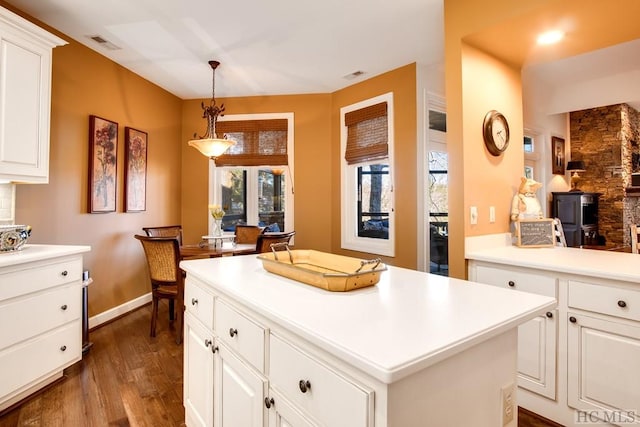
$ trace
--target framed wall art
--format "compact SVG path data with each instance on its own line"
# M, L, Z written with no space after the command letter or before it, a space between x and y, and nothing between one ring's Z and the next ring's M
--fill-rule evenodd
M146 185L147 163L147 150L148 136L146 132L134 129L129 127L125 127L125 164L124 177L125 181L124 202L126 212L141 212L146 210Z
M553 136L552 139L552 145L551 149L552 157L552 173L555 174L565 175L565 140L561 138Z
M88 209L89 213L104 213L116 211L116 193L117 161L118 123L97 116L91 115L89 119L89 180Z

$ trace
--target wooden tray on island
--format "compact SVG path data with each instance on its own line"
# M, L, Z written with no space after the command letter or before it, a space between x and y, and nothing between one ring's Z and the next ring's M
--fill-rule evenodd
M276 251L274 246L281 244L273 244L271 253L260 254L257 258L261 260L266 271L333 292L343 292L375 285L379 281L381 272L387 269L380 259L365 260L312 250L290 250L286 245L286 251Z

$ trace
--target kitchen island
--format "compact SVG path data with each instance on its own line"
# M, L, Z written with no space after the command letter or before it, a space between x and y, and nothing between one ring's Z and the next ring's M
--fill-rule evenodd
M185 289L185 352L184 399L187 426L208 425L228 426L265 425L398 426L453 426L468 425L492 427L503 424L503 411L514 418L507 426L517 426L514 392L510 393L516 381L517 326L555 308L556 300L552 297L512 291L390 266L377 285L345 293L332 293L266 272L255 255L213 259L182 261L181 266L187 273Z
M519 326L518 369L519 405L566 426L579 426L587 422L591 425L640 425L640 267L640 256L636 254L588 249L559 247L541 248L520 248L510 244L510 234L467 238L466 255L469 266L469 279L503 288L525 291L557 298L558 308Z

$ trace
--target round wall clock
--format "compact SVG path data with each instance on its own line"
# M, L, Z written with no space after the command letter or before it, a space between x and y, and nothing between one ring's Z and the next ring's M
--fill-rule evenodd
M483 136L485 144L488 150L492 155L497 156L501 155L506 149L509 143L509 128L508 123L504 115L495 110L491 110L485 116L483 124Z

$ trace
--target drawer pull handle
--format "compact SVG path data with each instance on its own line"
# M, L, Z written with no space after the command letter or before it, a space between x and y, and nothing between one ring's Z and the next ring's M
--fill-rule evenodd
M553 313L549 311L550 312L546 312L546 316L547 318L551 318L553 317Z
M508 286L513 287L515 287L515 282L511 280L508 282Z
M61 308L60 306L61 310L66 311L68 307L65 303L63 306L62 304Z
M267 409L270 409L272 405L273 407L275 404L274 400L273 398L265 397L264 402Z
M191 304L194 306L198 304L198 300L196 298L192 298L191 300Z
M229 333L232 338L237 335L238 335L238 333L237 329L233 328L230 328L229 331Z
M211 351L213 351L211 352L215 354L219 350L218 346L212 346Z
M61 275L66 277L68 275L68 271L65 270L61 272Z
M205 347L208 347L212 345L212 340L206 339L205 340Z
M60 349L62 352L66 351L67 348L66 345L64 345L60 347Z
M574 316L570 316L569 319L570 322L572 323L576 323L577 321L577 320Z
M618 306L622 308L625 308L627 305L625 301L621 300L620 299L617 303Z
M299 388L302 393L306 393L311 387L311 385L309 381L307 380L300 380L299 383Z

